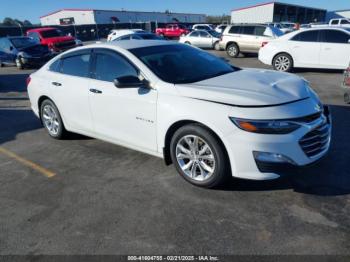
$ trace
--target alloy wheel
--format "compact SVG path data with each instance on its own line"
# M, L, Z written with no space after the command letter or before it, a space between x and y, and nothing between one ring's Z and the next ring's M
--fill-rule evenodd
M194 135L188 135L181 138L178 142L176 146L176 158L179 165L184 174L191 179L198 181L205 181L209 179L214 173L216 164L214 155L212 150L207 142L203 139L198 136Z
M235 46L231 46L228 48L228 52L230 56L235 57L236 56L238 51L236 47Z
M48 131L51 135L55 136L59 133L60 123L57 113L51 105L47 104L48 105L45 105L43 109L43 113L42 118L44 125Z
M279 71L287 71L289 68L291 64L291 63L290 59L286 56L282 56L284 55L277 57L275 60L274 64L275 68Z

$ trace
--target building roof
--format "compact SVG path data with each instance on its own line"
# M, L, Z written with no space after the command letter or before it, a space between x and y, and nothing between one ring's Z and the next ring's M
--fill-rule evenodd
M325 11L327 11L326 9L322 9L318 8L304 6L292 4L278 2L276 1L269 1L271 2L267 2L251 6L244 7L231 10L234 11L239 11L243 10L250 9L258 7L263 6L274 4L286 5L287 6L301 7L305 8L314 9Z
M125 12L144 13L151 13L162 14L166 14L168 13L162 12L143 11L121 10L115 10L97 9L82 9L71 8L66 9L63 9L57 10L48 14L39 17L42 18L61 12L64 11L74 11L81 12L85 11L90 12L100 11L105 12ZM172 12L168 15L174 14L189 15L202 15L206 16L205 14L191 13L182 13Z

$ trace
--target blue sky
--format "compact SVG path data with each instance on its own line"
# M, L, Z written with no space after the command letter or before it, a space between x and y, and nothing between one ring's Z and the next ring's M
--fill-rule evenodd
M84 8L107 9L119 9L123 8L128 10L143 11L164 11L168 9L174 12L204 13L210 15L216 15L229 14L231 9L253 5L265 2L269 2L269 0L222 0L218 1L208 0L1 0L0 15L0 20L7 16L22 20L27 19L35 23L39 23L39 17L56 10L66 8ZM346 9L350 9L350 0L302 0L281 0L278 2L284 2L321 8L331 10Z

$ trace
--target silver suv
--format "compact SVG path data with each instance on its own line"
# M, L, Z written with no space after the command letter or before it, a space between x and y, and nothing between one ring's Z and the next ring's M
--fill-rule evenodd
M243 24L239 25L231 25L226 28L222 35L220 43L220 48L226 50L228 55L231 57L237 57L241 53L258 53L260 48L269 41L282 35L283 35L283 32L277 28L268 25L254 24Z

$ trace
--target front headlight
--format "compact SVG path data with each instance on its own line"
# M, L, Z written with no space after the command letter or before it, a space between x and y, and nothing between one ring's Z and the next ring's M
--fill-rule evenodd
M286 120L252 120L242 119L230 117L231 121L239 128L245 131L254 133L267 134L287 134L292 132L296 130L301 127L298 123L293 122Z

